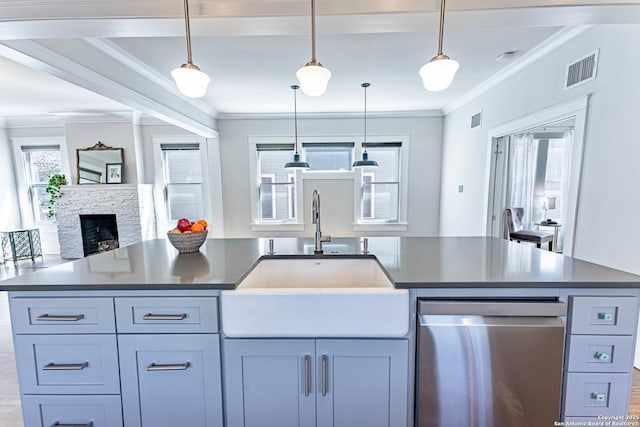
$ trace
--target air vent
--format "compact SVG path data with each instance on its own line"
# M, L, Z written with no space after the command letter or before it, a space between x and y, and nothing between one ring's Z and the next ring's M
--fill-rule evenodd
M478 112L471 117L471 129L472 129L481 125L482 113L483 112Z
M597 66L598 51L596 51L591 54L567 66L567 72L565 82L565 89L567 89L575 86L595 79Z

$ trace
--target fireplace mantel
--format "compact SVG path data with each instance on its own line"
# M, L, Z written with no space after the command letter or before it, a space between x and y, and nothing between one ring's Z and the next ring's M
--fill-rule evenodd
M120 246L125 246L155 237L156 227L151 184L120 184L116 185L102 184L90 184L86 185L70 185L62 187L62 197L56 201L56 221L58 229L58 237L60 245L60 254L62 258L80 258L84 257L80 221L80 215L114 214L116 217Z

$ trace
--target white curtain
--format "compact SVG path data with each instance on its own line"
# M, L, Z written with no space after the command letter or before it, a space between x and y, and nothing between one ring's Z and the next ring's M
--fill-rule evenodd
M508 203L508 207L520 207L524 208L524 213L523 224L525 228L532 228L533 218L533 199L535 180L538 146L538 141L534 140L532 133L521 133L523 134L513 135L511 140L509 156L510 184L510 194Z
M560 219L566 219L570 181L573 148L574 134L574 130L567 130L564 134L564 139L563 164L561 178L561 189L560 196L561 198L559 206L561 210L560 215Z

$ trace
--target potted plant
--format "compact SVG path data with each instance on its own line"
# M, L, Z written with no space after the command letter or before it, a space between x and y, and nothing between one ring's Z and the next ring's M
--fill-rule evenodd
M55 174L50 177L48 184L45 191L50 195L48 206L47 217L51 218L55 216L55 206L56 200L62 196L61 186L67 184L67 182L65 174Z

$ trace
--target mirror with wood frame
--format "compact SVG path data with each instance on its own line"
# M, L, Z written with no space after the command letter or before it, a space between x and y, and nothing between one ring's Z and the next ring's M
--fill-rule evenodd
M91 184L106 183L106 172L107 164L118 163L123 163L123 149L110 147L99 142L93 146L88 148L76 150L77 156L77 168L78 184Z

